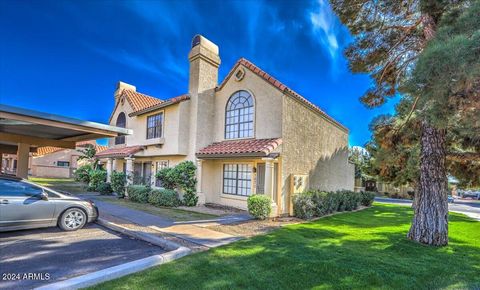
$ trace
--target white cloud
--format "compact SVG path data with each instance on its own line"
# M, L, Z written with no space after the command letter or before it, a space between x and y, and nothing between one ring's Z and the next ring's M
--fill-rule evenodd
M310 12L309 16L313 31L313 35L328 52L332 58L334 65L336 61L339 53L339 46L337 38L338 31L336 25L336 17L331 8L328 2L324 0L318 0L318 5L314 11Z

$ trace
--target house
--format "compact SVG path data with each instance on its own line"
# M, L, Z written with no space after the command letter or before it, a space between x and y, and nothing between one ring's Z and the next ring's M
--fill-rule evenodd
M293 193L309 188L316 188L325 190L354 189L354 166L348 162L348 129L328 115L318 107L246 59L240 58L224 79L218 84L218 69L220 64L219 47L202 36L198 35L193 38L191 50L188 57L190 64L188 93L168 99L163 100L137 92L135 86L119 82L114 94L115 102L110 119L110 125L132 129L133 135L114 138L109 141L109 149L98 154L107 164L108 176L113 170L129 172L129 181L142 180L154 186L158 184L153 175L162 168L173 166L184 160L191 160L197 164L197 191L200 203L213 203L246 209L248 196L254 194L266 194L272 198L273 215L292 214L291 198Z
M97 152L100 152L108 148L104 146L97 145L95 141L85 141L83 142L76 142L76 149L68 149L50 146L38 147L35 153L30 153L28 167L29 175L36 177L65 178L69 178L73 177L73 174L78 166L78 158L84 154L80 151L83 150L88 146L94 146ZM16 155L10 154L5 154L3 157L3 165L2 163L3 172L13 174L16 172L17 163L17 159Z

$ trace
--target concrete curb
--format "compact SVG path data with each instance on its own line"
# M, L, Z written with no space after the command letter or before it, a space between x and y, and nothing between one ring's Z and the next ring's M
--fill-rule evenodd
M168 251L172 251L182 247L182 246L173 242L155 236L147 233L135 231L123 226L106 220L101 218L100 218L95 222L98 224L112 230L135 238L158 246Z
M187 255L191 253L191 250L177 244L149 234L133 231L127 228L105 220L100 218L97 223L110 229L121 233L150 243L161 247L169 251L160 255L155 255L98 271L91 273L79 276L63 281L57 282L36 288L36 290L75 289L83 288L95 285L107 281L119 278L131 274L159 265L169 262Z

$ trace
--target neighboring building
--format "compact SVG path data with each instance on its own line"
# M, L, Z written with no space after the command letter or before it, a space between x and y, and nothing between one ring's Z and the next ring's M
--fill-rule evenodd
M83 150L88 146L95 146L97 153L107 149L107 147L98 145L93 141L87 141L85 142L77 142L76 149L68 149L48 146L46 147L39 147L36 153L30 153L29 162L28 166L29 170L29 175L36 177L67 178L73 177L73 174L78 166L78 162L77 161L79 156L84 155L78 150ZM17 159L16 155L8 154L4 154L2 167L4 173L14 174L16 170Z
M112 125L133 129L133 135L111 139L109 143L110 148L96 155L107 162L107 171L124 171L153 185L158 185L154 177L155 172L163 168L173 166L184 160L196 161L198 184L197 189L201 204L207 202L246 209L246 198L252 194L267 194L273 199L274 215L291 214L291 194L304 188L316 188L325 190L354 189L354 166L348 162L348 129L332 118L319 108L250 62L242 58L237 62L223 81L218 85L219 50L217 46L202 36L196 36L193 40L190 54L189 93L166 100L162 100L137 92L135 86L119 82L114 95L115 103L110 119Z

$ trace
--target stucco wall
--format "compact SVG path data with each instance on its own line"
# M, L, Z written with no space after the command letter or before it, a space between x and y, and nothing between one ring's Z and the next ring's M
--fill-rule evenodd
M146 150L137 154L141 156L170 155L187 155L188 133L179 134L179 132L188 132L188 110L188 101L183 102L166 107L144 115L129 117L128 114L132 112L132 109L126 100L123 105L120 103L114 113L110 124L115 125L118 115L123 111L126 115L126 128L133 129L133 135L127 136L125 144L114 145L114 138L109 139L109 146L114 147L143 145L148 146ZM146 139L147 125L147 117L163 112L163 138L164 144L158 146L160 139Z
M216 142L224 140L225 120L225 113L226 105L230 97L236 92L240 90L247 90L253 97L255 102L254 113L254 137L258 139L271 138L277 138L282 136L282 93L264 80L249 70L240 65L246 73L241 81L237 81L233 75L216 94L215 103L214 141Z
M283 132L283 148L282 152L283 164L283 171L282 178L284 182L283 192L289 192L289 178L291 174L307 174L309 177L309 187L324 190L335 190L344 189L353 190L354 186L354 166L348 162L348 132L340 128L311 110L307 108L296 100L286 95L283 100L284 107Z
M240 196L225 194L223 194L223 165L226 163L245 163L249 164L254 168L258 168L258 163L265 163L261 158L254 159L238 158L231 158L233 159L204 160L202 164L202 187L207 203L215 203L238 208L243 209L247 209L247 196ZM252 172L252 184L251 193L256 194L257 178L257 173ZM279 181L276 188L277 200L281 200L281 185ZM281 170L281 160L276 161L279 165L279 171ZM281 176L281 172L279 172L279 176Z
M77 160L81 153L74 149L66 149L63 150L44 155L43 156L33 157L30 166L32 175L38 177L46 177L67 178L71 177L71 173L73 173L73 169L77 168ZM70 167L65 167L57 166L57 161L63 161L70 162Z

